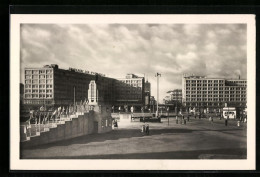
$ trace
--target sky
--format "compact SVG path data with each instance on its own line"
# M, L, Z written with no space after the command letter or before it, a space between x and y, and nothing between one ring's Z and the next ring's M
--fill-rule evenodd
M158 72L162 74L159 80L159 85L160 103L167 94L167 91L175 89L181 88L182 75L186 73L192 73L195 75L203 75L208 77L231 78L236 78L240 77L246 79L247 75L247 29L246 24L70 24L21 24L20 59L21 65L20 69L21 75L21 82L24 83L24 67L39 67L50 64L58 64L60 68L67 69L70 67L102 73L109 77L116 78L124 78L127 73L133 73L146 78L151 84L151 95L156 96L157 91L155 74Z

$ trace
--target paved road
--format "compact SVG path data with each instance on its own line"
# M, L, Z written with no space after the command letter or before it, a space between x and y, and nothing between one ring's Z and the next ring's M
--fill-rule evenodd
M242 159L246 158L246 124L242 123L240 127L237 127L235 121L229 121L229 126L224 126L224 120L214 119L213 123L205 119L196 119L192 118L186 125L176 124L175 119L170 118L170 125L168 125L167 119L162 119L162 123L149 123L150 127L150 136L143 136L140 131L140 127L144 124L139 122L134 122L129 125L123 125L119 123L119 128L108 133L82 136L72 139L31 148L21 150L21 158L32 159Z

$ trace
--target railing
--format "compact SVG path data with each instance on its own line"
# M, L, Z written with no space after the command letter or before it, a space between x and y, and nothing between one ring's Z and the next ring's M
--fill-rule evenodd
M47 120L46 118L42 120L41 121L39 117L38 119L39 123L38 124L36 120L35 123L31 123L27 122L26 124L22 125L20 125L20 140L23 141L30 140L30 137L37 136L38 136L43 132L49 131L50 128L54 128L57 127L58 124L64 124L66 120L67 121L71 121L73 117L74 118L77 118L79 114L80 115L82 115L85 113L75 113L77 114L64 115L60 115L60 117L58 118L52 119Z

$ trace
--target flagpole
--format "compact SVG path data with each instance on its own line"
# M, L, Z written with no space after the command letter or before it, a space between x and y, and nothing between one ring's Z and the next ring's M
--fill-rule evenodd
M159 96L159 76L161 76L161 74L160 73L156 73L155 77L157 77L157 109L156 114L157 118L159 114L158 110Z

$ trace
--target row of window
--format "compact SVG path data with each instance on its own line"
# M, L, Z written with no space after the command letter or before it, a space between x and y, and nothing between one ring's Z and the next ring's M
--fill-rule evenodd
M200 88L193 87L189 88L191 87L186 87L186 90L246 90L246 87L236 87L238 88L230 87L224 87L226 88L222 87L217 88L219 87L207 87L209 88L206 87L202 88L198 87Z
M202 94L200 93L207 94L213 94L211 93L218 94L224 94L222 93L229 94L246 94L246 91L186 91L186 94Z
M45 94L47 95L43 94L25 94L25 98L51 98L54 96L51 94Z
M45 85L40 85L36 84L32 85L31 84L27 84L26 83L25 88L45 88L46 85L46 88L53 88L53 85L49 84Z
M229 80L226 82L233 83L247 83L247 81L233 81Z
M186 80L186 83L224 83L224 80ZM227 80L228 83L242 84L242 83L246 84L248 82L246 81L239 80L233 81Z
M31 84L31 83L35 84L39 83L42 84L40 83L44 84L43 83L51 84L52 83L52 79L50 79L44 80L46 79L42 80L34 79L35 80L28 79L30 80L25 80L25 84Z
M213 87L211 86L218 87L222 87L225 85L223 84L186 84L187 87L193 86L202 87L200 86L207 87Z
M193 105L198 106L206 106L204 105L211 106L218 106L222 105L223 107L224 103L186 103L186 106L195 106ZM245 107L245 103L239 103L241 107L242 106L244 105Z
M124 83L128 83L127 84L133 83L137 83L141 84L142 82L142 80L120 80Z
M224 80L186 80L186 83L224 83Z
M32 89L25 89L25 93L39 93L37 92L41 93L45 93L45 90L41 89L40 90L36 89L30 90ZM47 88L46 93L52 93L52 90L48 89Z
M213 98L215 99L211 98L207 98L209 99L205 98L202 99L200 98L195 99L197 98L188 98L190 99L186 99L186 101L246 101L246 98L240 98L242 99L237 98L236 99L234 98L227 99L229 98L225 99L227 98L223 99Z
M25 75L25 79L43 79L47 78L48 79L53 78L53 75Z
M52 70L27 70L26 69L25 74L48 74L52 73Z
M186 95L187 98L192 97L199 97L197 98L201 97L205 97L203 98L208 97L217 97L215 98L220 97L236 97L237 98L242 97L243 98L247 96L245 95Z

